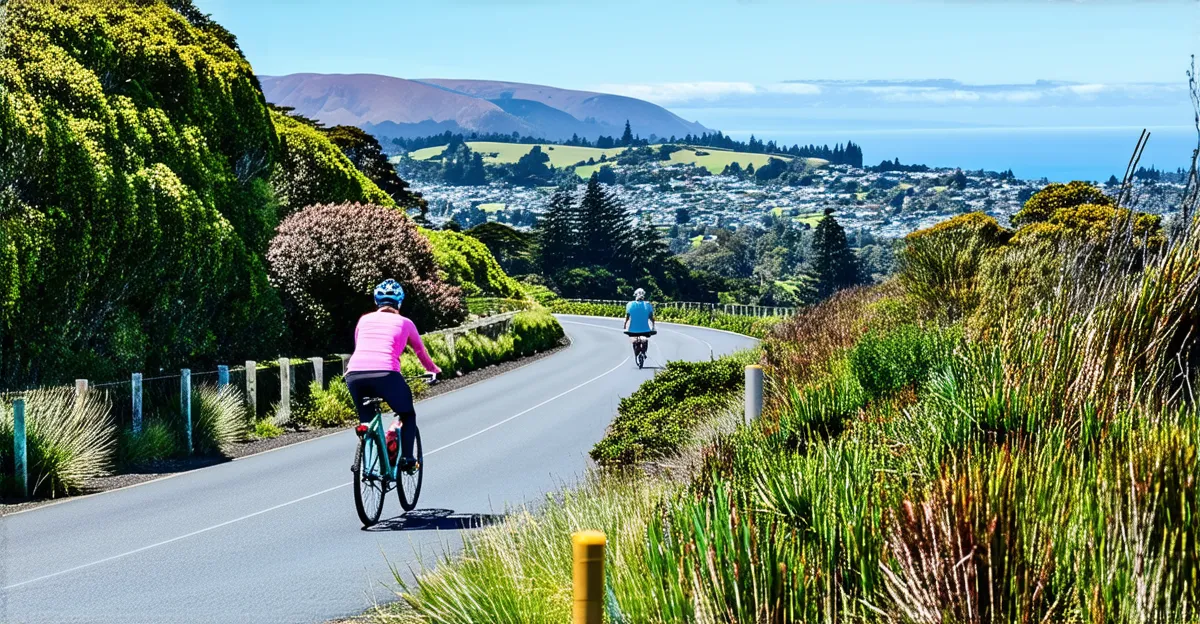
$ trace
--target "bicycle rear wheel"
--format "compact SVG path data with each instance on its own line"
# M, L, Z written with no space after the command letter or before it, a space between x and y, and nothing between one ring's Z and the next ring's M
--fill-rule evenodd
M414 455L417 463L414 469L410 471L399 471L396 489L401 506L405 512L413 510L416 506L421 490L423 479L423 471L424 467L422 443L419 428L414 424L409 425L415 428Z
M636 362L639 369L643 368L646 357L644 353L638 353L636 356Z
M352 470L354 474L354 498L357 512L364 527L370 527L378 522L381 515L387 488L387 481L384 475L382 454L377 440L369 433L360 439Z

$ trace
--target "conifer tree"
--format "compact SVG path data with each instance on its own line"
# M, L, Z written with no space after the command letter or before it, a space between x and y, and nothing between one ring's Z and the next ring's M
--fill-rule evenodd
M819 297L825 298L842 289L855 285L858 280L857 260L849 245L843 228L832 215L833 210L827 209L825 216L817 225L814 231L812 242L812 274Z
M625 126L619 145L622 146L630 146L634 144L634 139L629 121L627 119Z
M577 250L579 243L577 238L578 222L578 211L570 192L561 188L552 196L547 209L537 220L537 255L539 267L543 275L550 276L577 266Z

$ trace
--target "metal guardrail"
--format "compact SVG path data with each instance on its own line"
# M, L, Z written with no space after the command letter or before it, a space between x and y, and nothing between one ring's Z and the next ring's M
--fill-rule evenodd
M760 306L737 304L728 304L697 302L666 302L652 303L655 307L724 314L736 316L765 317L791 316L795 314L797 308L787 307ZM571 303L625 306L629 301L609 300L575 299L565 299Z

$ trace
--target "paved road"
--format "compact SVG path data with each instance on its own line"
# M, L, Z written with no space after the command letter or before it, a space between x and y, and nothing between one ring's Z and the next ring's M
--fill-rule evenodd
M543 494L580 477L588 466L587 451L603 434L620 400L654 373L636 369L617 320L561 316L574 343L569 349L520 369L420 403L418 410L428 465L419 508L406 518L393 494L384 507L385 522L372 531L361 531L353 506L349 469L355 439L349 431L142 485L15 514L0 519L0 623L108 622L139 623L321 622L359 612L378 602L394 599L388 562L403 570L435 562L440 554L459 547L460 528L523 503L539 504ZM648 367L677 359L702 360L752 345L751 339L710 330L662 324L651 346Z

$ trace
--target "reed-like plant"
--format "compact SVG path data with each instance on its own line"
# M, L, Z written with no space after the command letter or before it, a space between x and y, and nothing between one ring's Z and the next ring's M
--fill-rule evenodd
M201 385L195 389L193 412L194 416L193 443L196 452L202 454L227 454L233 444L245 437L249 424L244 397L237 387L228 385L219 389L212 385Z
M29 490L32 496L53 498L81 492L89 479L109 474L113 466L118 434L110 416L110 406L100 393L86 393L78 397L72 388L53 388L24 392ZM0 401L0 440L11 450L13 442L13 411L11 401Z

